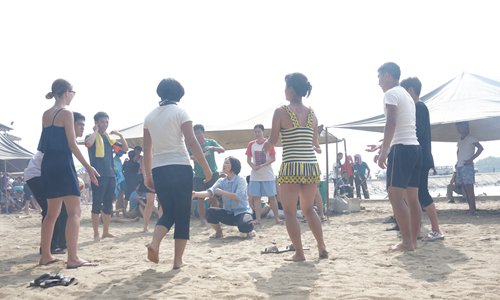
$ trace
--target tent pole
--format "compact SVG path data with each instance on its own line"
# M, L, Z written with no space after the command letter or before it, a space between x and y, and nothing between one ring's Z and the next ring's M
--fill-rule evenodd
M326 211L328 215L329 209L329 158L329 152L328 143L329 145L328 136L328 127L325 127L326 139L326 147L325 151L326 159L326 200Z

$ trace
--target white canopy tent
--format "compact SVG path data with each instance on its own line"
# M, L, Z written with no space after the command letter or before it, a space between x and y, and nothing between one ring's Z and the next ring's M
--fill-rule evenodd
M248 145L249 142L255 139L255 135L253 129L256 124L262 124L266 128L265 132L265 136L269 136L275 106L251 117L232 124L206 125L204 123L206 137L214 139L226 150L245 149ZM143 123L142 123L120 130L120 131L131 148L137 145L142 146L143 140ZM326 144L326 150L324 155L326 155L326 172L328 175L328 144L341 142L345 140L342 140L327 132L328 130L323 130L319 137L319 144ZM326 191L329 190L327 179L326 186Z
M27 166L30 159L32 158L33 154L16 143L11 140L6 134L0 132L0 170L3 172L17 172L15 173L23 172Z
M455 127L455 122L465 121L469 121L470 129L470 133L481 141L485 141L500 140L500 82L476 75L464 72L455 78L447 82L419 99L426 104L430 113L432 136L432 141L443 142L456 142L459 137L459 135ZM333 127L378 132L384 132L385 118L383 114L370 118L348 123L331 126Z

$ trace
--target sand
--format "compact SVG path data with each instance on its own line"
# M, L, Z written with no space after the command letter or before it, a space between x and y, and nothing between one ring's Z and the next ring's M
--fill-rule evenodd
M160 248L160 263L156 265L146 260L146 245L151 239L151 233L142 233L142 221L123 224L112 222L111 232L118 237L94 243L87 205L83 206L84 216L81 223L79 253L81 257L98 262L100 266L66 270L63 262L47 266L37 266L38 258L40 216L18 214L0 215L0 299L49 299L57 297L64 299L455 299L500 299L500 200L479 200L477 216L466 216L466 204L437 202L441 226L447 237L441 242L419 242L417 251L408 253L387 253L387 249L398 241L395 231L384 231L392 224L382 224L383 220L392 213L388 201L362 201L362 212L331 216L323 226L324 234L330 255L329 259L319 260L314 239L306 224L302 223L303 244L311 249L306 251L306 262L296 263L283 261L293 252L278 254L260 254L264 248L273 244L282 248L290 243L284 225L275 225L273 219L265 219L253 239L243 239L235 228L224 227L225 237L217 240L208 238L212 231L199 225L198 219L192 219L191 237L185 255L187 266L179 270L172 270L173 246L172 234L168 234ZM30 281L46 272L58 272L78 278L78 284L65 287L59 286L46 289L27 287ZM422 232L429 232L429 222L425 217ZM66 259L65 255L57 256Z

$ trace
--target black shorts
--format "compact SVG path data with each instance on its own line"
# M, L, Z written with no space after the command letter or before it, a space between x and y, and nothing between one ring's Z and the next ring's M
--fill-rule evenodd
M428 187L428 176L430 168L428 167L422 167L420 174L420 178L418 194L418 199L420 204L422 208L424 208L432 204L433 203L433 199L429 192Z
M396 144L391 147L388 156L386 179L387 188L392 187L396 187L405 189L409 187L419 188L421 163L422 159L421 149L419 145L410 145Z
M219 174L220 173L216 172L212 174L212 178L209 182L205 183L203 182L204 178L200 178L196 177L193 178L193 190L196 191L204 191L212 187L219 178Z
M116 182L115 177L107 177L103 176L98 178L99 186L92 184L92 208L91 212L94 214L100 214L101 212L105 214L111 215L113 211L113 207L114 193Z

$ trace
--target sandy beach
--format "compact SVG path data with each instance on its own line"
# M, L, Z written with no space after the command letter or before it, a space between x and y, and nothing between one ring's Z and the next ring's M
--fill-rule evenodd
M367 299L500 299L500 200L478 200L478 216L469 216L465 213L467 205L463 203L450 204L443 201L437 203L441 227L447 237L441 242L419 242L417 251L409 253L387 253L387 248L397 242L396 232L384 230L392 225L382 223L392 212L388 201L362 201L362 212L331 216L322 228L331 258L319 261L315 242L306 224L302 222L303 244L311 249L306 251L306 262L294 263L283 261L292 253L272 254L260 254L264 248L273 245L284 247L290 243L284 225L275 225L273 219L265 219L255 238L245 239L233 228L224 227L225 237L217 240L209 239L212 230L200 226L198 219L191 219L191 237L185 255L185 262L190 264L180 270L172 270L173 244L172 235L168 234L160 249L160 263L156 265L146 260L145 244L151 240L151 233L141 233L142 221L130 223L112 223L112 232L118 237L93 243L88 204L84 205L79 247L80 257L98 262L100 266L66 270L62 261L48 266L37 266L38 258L40 216L35 215L13 214L0 216L0 299L49 299L57 297L64 299ZM66 287L60 286L45 289L27 287L30 281L47 272L76 276L79 284ZM424 217L422 231L426 234L430 229L428 220ZM66 255L58 255L65 260Z

